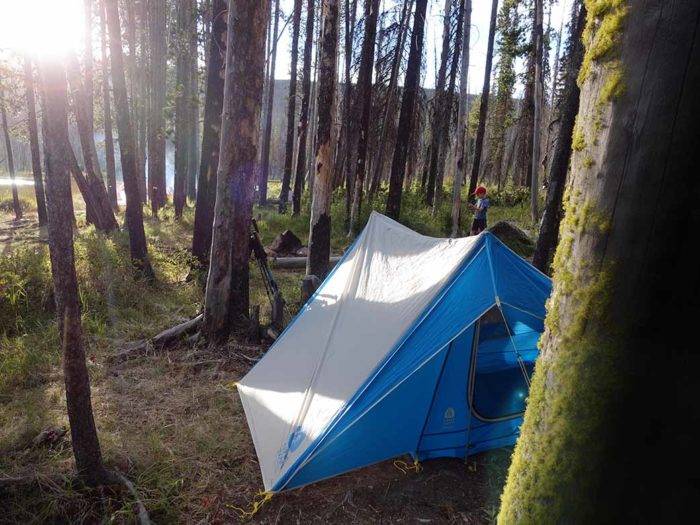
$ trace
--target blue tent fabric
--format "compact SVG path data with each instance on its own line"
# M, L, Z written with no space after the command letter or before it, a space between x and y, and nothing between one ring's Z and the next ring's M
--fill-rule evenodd
M293 489L367 465L407 454L421 460L442 457L464 457L481 451L513 444L517 438L529 381L522 372L531 373L538 353L537 342L544 329L545 303L551 291L551 280L514 253L490 233L482 233L469 253L411 326L327 426L278 478L272 487L273 492Z

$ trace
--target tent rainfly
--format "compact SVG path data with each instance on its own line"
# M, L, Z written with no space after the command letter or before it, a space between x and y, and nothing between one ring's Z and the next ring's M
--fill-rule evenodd
M418 460L441 457L463 457L485 450L513 444L518 434L545 314L545 302L551 291L551 280L514 253L490 233L460 239L440 239L423 236L378 213L372 214L364 230L298 315L255 367L239 382L238 389L258 457L265 489L271 492L288 490L408 453Z

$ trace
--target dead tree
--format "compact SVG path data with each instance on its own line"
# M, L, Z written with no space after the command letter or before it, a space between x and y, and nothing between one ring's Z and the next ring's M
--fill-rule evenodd
M275 81L275 73L277 52L278 36L278 27L280 15L279 0L275 0L274 17L274 23L272 32L269 36L271 43L270 71L268 83L267 98L265 105L265 124L263 130L263 134L260 177L258 183L259 199L259 203L263 206L267 204L267 187L269 174L270 156L270 149L272 130L272 122L274 103Z
M301 210L301 200L307 167L306 163L309 128L309 118L311 91L311 70L314 24L315 15L314 10L315 0L307 0L305 39L303 59L302 90L302 96L297 144L297 157L293 195L293 215L298 215Z
M490 90L491 71L493 58L493 53L498 5L498 0L493 0L492 3L485 69L483 86L480 103L479 118L475 141L474 155L468 193L470 195L474 192L478 179L483 147Z
M533 119L531 167L530 208L532 221L536 223L538 220L538 200L540 157L541 110L543 87L542 58L543 52L543 0L535 0L534 60L535 60L534 74L533 107Z
M318 98L318 124L316 141L315 180L313 185L309 240L309 252L306 271L306 275L315 275L321 279L327 275L329 263L331 224L330 207L333 173L331 136L333 120L333 113L336 91L338 24L338 0L322 0L322 22L319 63L320 67Z
M123 59L120 24L118 9L118 0L104 0L109 34L111 69L120 146L121 165L126 197L126 204L125 223L129 232L130 254L133 261L148 278L154 278L153 271L148 256L143 220L142 202L139 191L138 172L136 149L132 125L130 118Z
M415 14L405 82L403 92L403 96L399 119L398 132L392 163L389 190L386 205L386 212L388 216L398 219L400 215L401 199L410 137L414 121L413 114L419 86L423 48L425 19L427 0L416 0Z
M544 211L533 259L533 265L544 272L548 272L551 259L559 237L559 227L563 213L562 202L571 153L574 125L579 106L580 90L576 81L583 57L583 46L581 40L585 19L585 7L580 6L571 27L572 31L569 40L567 53L564 86L558 117L560 122L558 136L554 149Z
M152 214L157 217L158 212L166 203L167 198L166 187L166 145L164 112L165 100L167 44L166 35L167 4L166 0L148 0L148 14L150 53L149 90L150 99L149 108L147 144L148 156L148 183Z
M46 95L46 121L49 127L46 131L47 147L50 157L50 168L47 174L49 246L58 324L62 340L63 354L63 368L66 391L66 402L71 433L71 438L78 474L89 485L99 485L109 483L112 479L103 463L92 410L89 377L85 359L81 330L80 309L77 280L75 271L73 241L73 208L70 189L69 170L70 155L68 142L66 76L60 61L47 60L42 63L43 84Z
M695 0L631 0L624 2L592 3L583 37L586 49L579 77L581 91L561 235L555 257L553 287L526 410L501 502L499 523L675 522L684 520L697 494L695 463L687 460L696 453L697 429L688 423L698 420L697 371L700 361L695 334L685 328L669 330L665 327L690 327L697 322L700 279L695 258L698 223L697 199L700 189L697 168L700 157L700 53L700 4Z
M285 147L285 162L279 201L279 213L285 213L289 194L294 148L295 121L296 103L297 63L298 59L298 46L302 0L294 0L294 5L292 25L291 59L289 89L287 113L287 127Z
M350 236L357 231L364 182L365 178L372 103L372 73L374 65L376 31L379 6L379 0L365 0L365 31L362 46L360 68L358 78L357 93L354 114L354 118L359 118L359 126L352 126L353 135L350 139L350 147L357 147L357 153L352 155L351 158L356 158L356 163L352 168L355 172L353 176L355 183L348 186L347 192L353 191L352 205L348 225L348 232Z
M250 235L254 186L258 175L256 167L264 75L266 27L270 12L268 0L253 2L231 2L228 12L228 28L225 77L219 164L217 178L211 254L205 297L203 332L212 340L220 340L228 337L233 325L238 325L249 316L249 281Z
M39 225L44 227L47 223L47 216L46 203L42 173L37 123L36 104L34 84L34 75L31 60L28 54L24 55L24 80L27 109L28 133L29 137L32 161L32 169L34 181L34 187L37 209Z
M227 8L225 0L213 0L211 33L209 39L207 77L204 108L204 123L202 137L202 144L195 212L192 246L192 253L203 267L208 264L212 235L212 226L216 196L216 184L219 161L221 118L223 104L227 21Z

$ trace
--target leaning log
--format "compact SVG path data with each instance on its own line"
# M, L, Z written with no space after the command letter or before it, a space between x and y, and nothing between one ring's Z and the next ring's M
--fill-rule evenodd
M272 268L279 269L302 269L306 268L307 257L282 257L282 258L270 259ZM338 256L333 256L329 258L329 266L334 266L341 258Z

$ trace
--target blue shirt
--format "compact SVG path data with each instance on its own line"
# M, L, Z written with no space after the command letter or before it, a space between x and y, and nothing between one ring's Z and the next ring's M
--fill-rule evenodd
M482 199L477 199L476 205L477 209L475 212L475 219L486 219L487 211L490 205L489 198L484 198Z

